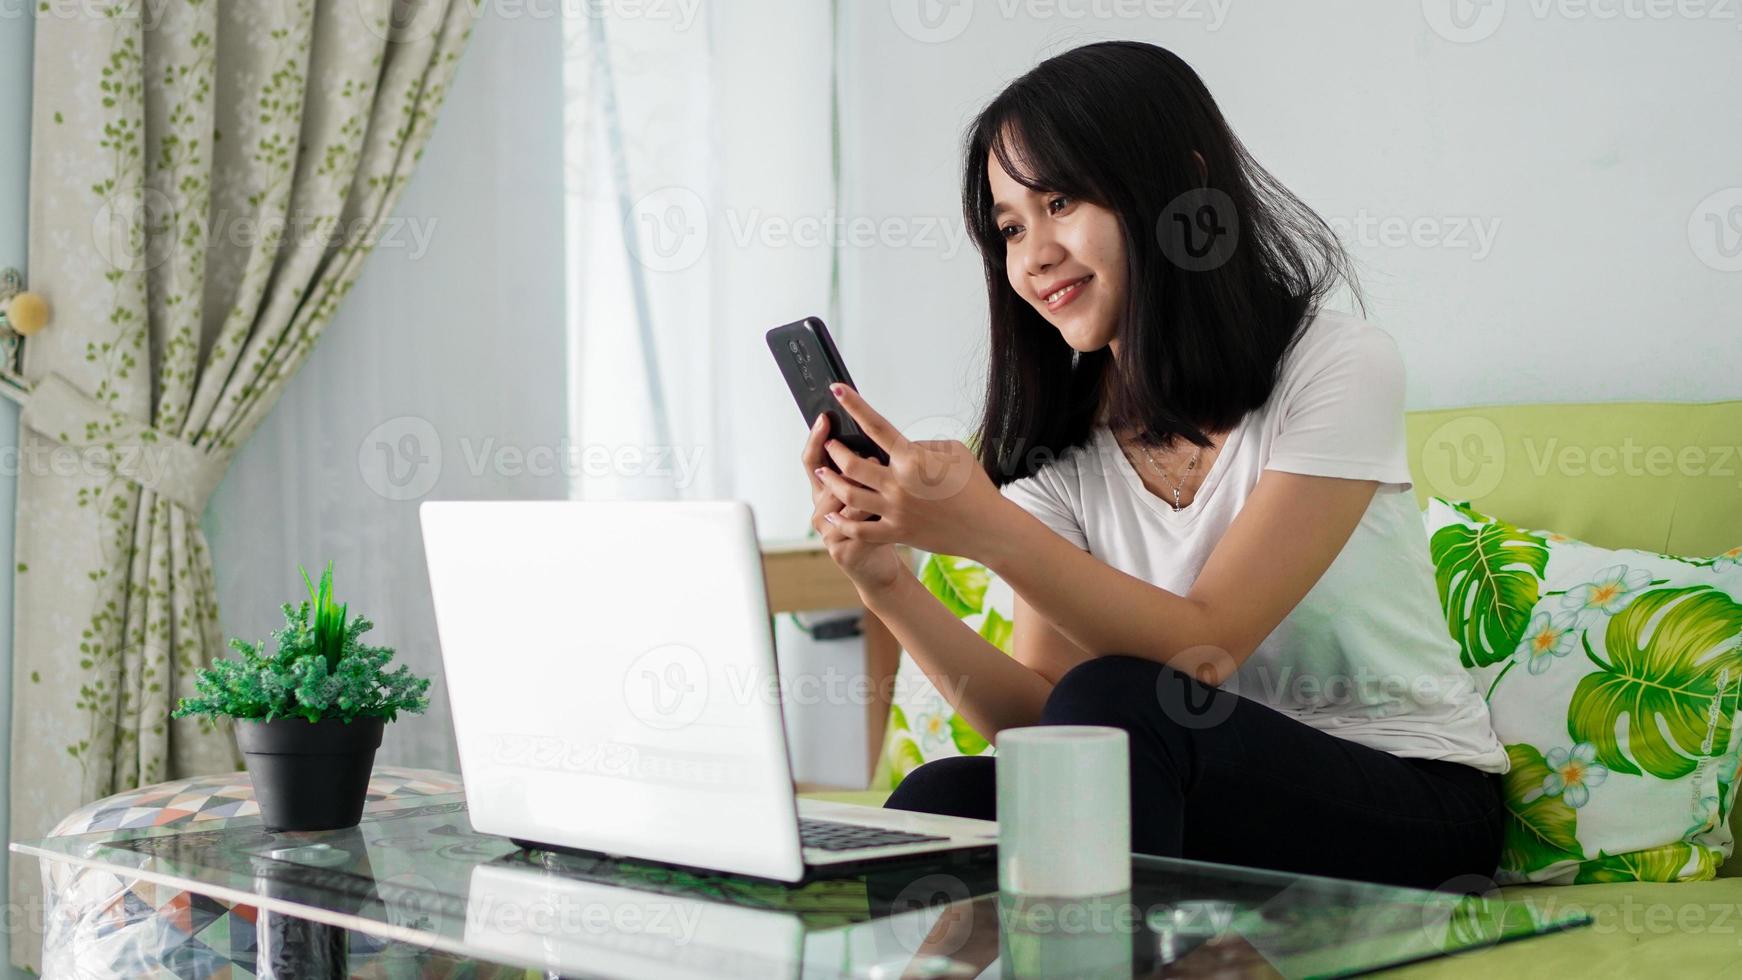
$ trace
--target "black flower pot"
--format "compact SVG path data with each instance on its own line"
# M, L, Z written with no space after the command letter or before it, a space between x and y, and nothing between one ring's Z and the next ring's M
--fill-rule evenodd
M301 718L281 718L270 721L236 720L235 727L238 744L244 756L265 826L274 831L310 831L340 829L358 825L364 805L374 757L382 739L384 720L375 716L346 722L330 719L312 723Z

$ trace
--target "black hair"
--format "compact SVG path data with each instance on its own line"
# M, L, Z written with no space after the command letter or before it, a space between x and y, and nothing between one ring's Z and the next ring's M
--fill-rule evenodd
M1198 75L1177 55L1149 43L1114 41L1085 45L1048 59L1009 85L974 119L965 141L963 204L967 227L983 259L990 313L990 365L976 448L982 465L998 486L1029 475L1068 449L1084 444L1097 421L1135 434L1147 445L1171 446L1180 438L1202 447L1270 399L1283 357L1339 279L1360 295L1348 258L1329 225L1255 162L1234 134ZM1127 289L1117 335L1120 357L1105 349L1078 353L1007 281L1006 244L994 220L988 177L990 155L1022 185L1095 203L1119 216L1125 241ZM1168 238L1182 202L1191 202L1190 215L1235 224L1215 254L1185 253Z

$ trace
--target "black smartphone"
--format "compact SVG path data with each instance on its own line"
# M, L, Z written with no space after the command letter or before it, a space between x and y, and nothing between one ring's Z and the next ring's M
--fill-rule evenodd
M839 441L858 454L888 464L889 455L869 437L840 405L828 388L833 383L843 383L857 390L823 321L815 316L776 327L766 332L767 342L808 427L814 425L818 415L830 416L829 437Z

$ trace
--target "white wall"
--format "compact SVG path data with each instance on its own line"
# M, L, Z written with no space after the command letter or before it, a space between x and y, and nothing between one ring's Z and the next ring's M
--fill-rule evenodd
M1004 84L1046 56L1095 39L1132 38L1169 46L1195 67L1254 156L1327 218L1344 222L1367 287L1369 317L1397 337L1407 361L1410 408L1558 400L1712 400L1742 397L1742 332L1738 328L1742 273L1722 271L1702 201L1729 187L1733 226L1731 241L1742 240L1742 24L1735 19L1599 20L1535 0L1473 8L1504 15L1490 37L1457 44L1432 28L1446 1L1213 0L1149 5L1176 16L1117 18L1098 24L1063 14L1093 6L1086 0L956 3L934 31L912 17L914 1L840 5L849 22L844 54L846 210L918 224L939 216L959 226L959 143L967 122ZM843 344L861 385L894 419L974 413L984 358L985 305L977 255L966 245L946 259L941 248L883 247L849 250ZM1105 2L1099 8L1143 10L1145 4ZM1689 221L1704 233L1699 251L1690 242ZM1427 220L1417 243L1406 240L1417 219ZM1478 225L1493 237L1485 251L1472 231ZM1006 10L1058 14L1005 18Z
M827 311L828 248L761 238L821 218L841 244L842 310L831 324L865 393L911 435L959 434L973 414L984 364L985 311L978 260L961 231L957 183L962 127L1002 85L1046 55L1098 37L1134 37L1171 45L1200 71L1254 154L1330 219L1416 223L1451 242L1390 244L1373 229L1351 242L1365 272L1370 316L1400 340L1410 369L1412 408L1494 401L1740 398L1742 273L1720 271L1721 253L1689 242L1702 200L1742 183L1742 35L1734 22L1541 19L1515 1L1494 36L1463 45L1434 32L1421 3L1200 0L1165 18L1118 18L1100 25L1064 16L1003 16L1083 9L1088 1L986 0L949 6L939 31L896 23L923 0L839 4L843 171L838 212L828 191L827 118L791 114L793 87L827 85L825 7L713 6L719 204L728 210L710 248L717 314L709 323L718 411L710 453L732 465L722 492L752 500L765 536L802 535L809 507L795 457L803 433L758 336L774 322ZM382 623L376 634L427 674L440 672L415 526L415 502L381 497L357 454L381 424L408 416L431 423L446 464L428 496L561 496L563 481L468 471L460 438L554 446L564 433L560 29L548 18L503 19L487 6L427 152L397 212L436 226L427 251L378 250L302 374L237 462L209 512L225 632L259 637L276 624L276 603L295 596L294 563L337 558L346 597ZM856 707L820 704L791 713L801 777L846 782L857 776L862 716ZM0 86L10 140L0 140L0 219L0 262L21 262L28 58L16 53L0 60L21 82ZM445 711L396 727L382 759L452 767ZM857 670L854 643L812 644L782 623L782 674ZM28 53L28 35L15 20L0 26L6 52ZM516 368L527 350L546 352L531 375ZM13 426L0 405L0 440Z
M564 497L566 474L536 477L472 463L490 439L499 447L560 447L569 428L566 368L586 372L580 407L586 413L634 412L641 364L623 358L633 321L613 317L584 349L564 351L565 266L563 230L563 57L580 57L555 18L486 5L428 147L394 215L429 234L427 250L378 247L313 354L221 485L207 514L225 634L261 639L281 621L278 605L299 595L296 567L334 559L341 598L377 621L374 641L394 646L415 671L436 678L431 711L389 727L379 760L457 771L415 509L422 499ZM704 444L702 484L711 494L752 500L765 538L801 537L808 527L809 496L797 456L805 431L760 337L774 323L827 310L828 248L763 239L797 217L823 215L831 205L827 99L805 99L809 115L767 112L795 85L827 91L829 37L828 9L714 8L711 105L695 114L711 121L713 135L680 127L681 140L714 139L719 162L698 190L712 202L705 270L712 316L665 321L661 355L686 375L668 390L677 414ZM812 700L787 706L796 774L806 781L850 784L864 777L864 708ZM861 669L857 643L811 641L783 616L776 622L782 677L791 689ZM774 38L801 38L807 54L768 68ZM604 427L582 431L585 445L643 446ZM398 448L407 436L425 460L415 466ZM386 483L382 449L405 483ZM602 489L601 497L632 492L627 483ZM622 30L662 30L663 24L629 23ZM686 297L656 292L655 298L680 304Z
M721 219L709 230L714 296L708 327L715 356L715 443L709 450L732 474L721 494L753 501L759 533L765 538L803 537L809 532L810 490L798 458L806 430L762 338L767 328L813 314L828 316L830 251L826 238L810 239L804 229L821 226L833 208L829 101L831 26L827 3L766 4L712 6L716 87L713 92L720 165L715 184ZM776 620L776 642L795 777L804 781L861 786L864 779L864 708L843 697L842 679L862 671L862 647L853 640L815 642L783 616Z
M368 640L391 646L417 673L434 678L431 711L390 725L377 760L457 771L416 509L422 499L561 498L566 486L560 472L537 477L498 450L560 446L565 424L561 195L561 34L552 18L500 17L487 7L457 72L421 162L394 211L400 236L378 245L308 361L255 436L244 446L207 512L225 635L261 639L283 623L278 604L300 597L299 562L317 576L320 563L333 559L338 597L378 623Z
M716 205L710 243L716 430L708 452L731 467L721 492L751 500L765 535L804 534L808 503L792 460L800 433L761 346L761 329L823 308L826 251L796 243L768 244L759 233L824 220L841 251L842 303L830 323L857 380L876 406L913 436L962 436L975 415L985 361L985 313L980 265L959 220L959 148L965 124L1003 85L1047 55L1090 40L1125 36L1170 45L1200 71L1240 135L1263 163L1346 233L1367 287L1369 316L1398 338L1410 368L1410 407L1545 400L1742 398L1734 367L1742 348L1735 321L1742 276L1706 266L1688 240L1697 205L1718 189L1742 185L1741 35L1733 23L1539 20L1518 0L1492 38L1460 44L1433 30L1434 2L1206 0L1151 4L1175 17L1115 17L1097 24L1065 11L1144 9L1145 4L1080 0L891 0L838 4L842 174L837 203L821 195L823 120L801 110L815 103L793 93L826 84L816 15L776 4L711 7L719 169L706 193ZM850 782L859 745L857 710L826 704L789 710L802 777ZM860 669L854 644L812 644L783 628L783 675ZM945 18L934 32L914 15L927 7Z

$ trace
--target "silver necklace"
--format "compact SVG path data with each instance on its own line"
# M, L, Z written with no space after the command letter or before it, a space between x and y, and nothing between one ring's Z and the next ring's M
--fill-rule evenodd
M1169 484L1172 489L1174 512L1182 511L1181 500L1183 483L1194 469L1201 456L1203 447L1197 448L1181 475L1180 483L1175 483L1157 463L1147 445L1140 444L1140 448L1151 469L1165 481Z

